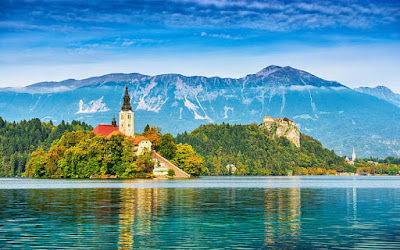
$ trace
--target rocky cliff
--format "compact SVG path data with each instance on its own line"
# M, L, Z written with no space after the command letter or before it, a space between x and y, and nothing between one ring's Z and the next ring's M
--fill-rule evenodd
M300 147L300 132L298 128L293 121L287 118L273 119L270 117L265 117L262 124L261 123L261 127L268 129L273 135L278 136L283 136L293 143L298 147Z

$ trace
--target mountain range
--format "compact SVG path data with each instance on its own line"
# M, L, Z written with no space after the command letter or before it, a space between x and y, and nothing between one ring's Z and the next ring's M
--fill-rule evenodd
M37 117L45 121L51 120L57 124L62 121L81 120L93 125L102 124L110 124L113 117L121 109L124 86L128 84L135 116L135 130L141 133L146 124L155 125L162 128L162 132L175 134L196 129L200 124L213 123L223 123L240 124L261 123L264 116L271 116L275 118L287 117L295 121L301 131L321 141L323 145L341 155L350 155L353 147L359 157L383 157L400 155L400 110L394 100L383 94L377 94L382 88L371 90L364 88L354 90L335 81L327 81L307 72L289 67L282 67L272 65L254 74L250 74L241 78L229 78L194 76L185 76L178 74L166 74L151 76L136 73L128 74L112 74L80 80L71 79L59 82L42 82L22 88L0 88L0 116L10 121Z
M369 87L360 87L355 89L356 91L370 95L374 96L392 103L397 106L400 107L400 94L395 93L391 90L388 88L384 86L378 86L373 88Z

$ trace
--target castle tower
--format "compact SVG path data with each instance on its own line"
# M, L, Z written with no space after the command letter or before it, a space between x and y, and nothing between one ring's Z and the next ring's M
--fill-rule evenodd
M119 131L124 134L128 136L133 136L134 138L134 113L130 104L130 99L128 91L128 86L126 83L126 87L125 92L123 105L120 112L119 113Z

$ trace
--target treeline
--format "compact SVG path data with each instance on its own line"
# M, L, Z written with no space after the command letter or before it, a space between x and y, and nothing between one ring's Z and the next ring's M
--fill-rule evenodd
M395 175L400 173L400 159L398 158L392 157L388 157L384 159L371 158L361 159L357 159L355 163L355 167L359 173L362 172L369 173L375 175Z
M337 155L334 152L324 148L321 143L307 135L301 134L301 147L297 148L294 144L284 137L273 137L268 130L261 128L256 124L244 125L236 125L222 124L220 125L210 124L201 126L190 133L179 134L176 139L177 143L186 143L192 146L204 159L204 174L217 175L228 175L233 174L233 169L235 175L285 175L289 172L300 175L313 174L323 174L341 172L355 172L355 168L349 164L345 163L344 158Z
M373 157L361 159L357 159L357 161L362 162L360 161L367 162L371 162L369 161L376 162L383 164L393 164L400 165L400 158L398 158L390 156L383 159L375 158Z
M152 172L154 164L152 159L151 152L147 152L137 157L133 138L118 134L113 135L108 139L102 135L96 135L90 132L76 131L78 132L65 132L59 140L55 140L48 151L41 148L33 153L26 167L26 174L28 177L41 178L88 178L92 176L107 177L127 178L148 177Z
M49 148L53 141L60 138L65 131L75 131L79 130L86 131L94 129L91 126L83 122L77 121L73 121L70 123L62 121L59 125L54 126L52 122L42 122L36 118L28 121L24 120L19 122L7 122L0 117L0 176L2 177L6 176L10 177L15 176L21 176L25 171L25 167L31 153L39 147L43 147L45 149Z
M101 177L130 178L144 178L151 177L155 164L152 158L152 152L146 152L140 155L136 155L137 147L134 143L134 138L125 136L121 133L113 135L109 138L102 135L96 135L92 132L74 131L72 132L65 132L60 139L53 141L50 148L47 150L41 147L32 153L26 167L26 176L37 178L88 178L92 176ZM201 174L202 170L202 160L196 153L190 145L184 144L180 144L176 145L174 139L171 134L161 134L161 129L147 126L142 135L147 137L152 143L152 148L171 161L186 172L193 176L197 176Z

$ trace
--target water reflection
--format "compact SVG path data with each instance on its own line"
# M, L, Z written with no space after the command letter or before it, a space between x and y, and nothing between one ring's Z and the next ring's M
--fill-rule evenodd
M155 232L157 227L157 222L153 223L153 218L157 217L158 202L165 203L167 197L166 190L154 189L121 189L121 195L119 217L119 237L118 244L120 248L129 248L133 246L135 242L135 235L140 235L144 236L143 241L151 240L152 232Z
M291 188L287 189L280 189L276 190L272 189L266 189L265 194L265 212L264 216L265 232L265 246L280 244L289 244L299 238L301 227L300 228L301 206L301 192L299 188Z
M154 248L180 247L185 248L270 248L292 248L373 247L393 247L400 244L400 189L358 189L354 188L338 189L308 189L292 187L294 188L131 188L0 190L0 247L47 248L73 247L116 248L126 249L139 247Z

